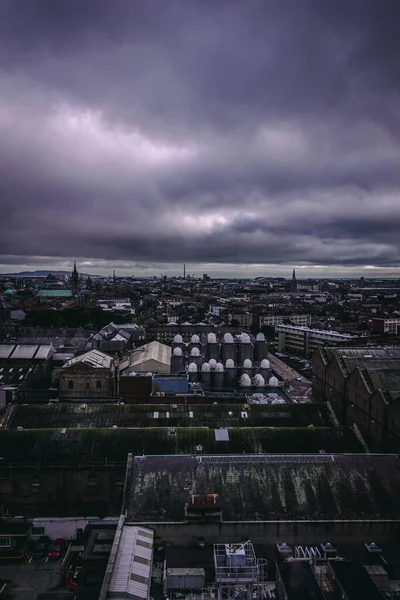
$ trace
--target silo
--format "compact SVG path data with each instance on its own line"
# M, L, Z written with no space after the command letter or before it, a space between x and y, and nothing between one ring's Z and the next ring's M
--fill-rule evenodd
M189 381L190 382L192 383L197 382L198 378L198 369L196 363L192 362L191 362L188 367Z
M255 375L253 379L253 386L259 388L264 388L265 386L265 381L262 375L258 373L258 374Z
M240 379L240 386L243 388L247 388L251 387L251 381L250 377L246 374L243 374Z
M260 373L264 378L267 382L270 371L270 363L268 359L264 358L261 362L260 367Z
M182 349L178 346L173 349L171 357L171 374L177 373L185 368L185 357L183 356Z
M208 361L210 368L211 371L215 370L217 364L217 360L213 358L212 358Z
M253 347L249 335L246 333L242 333L240 337L239 350L239 361L242 365L246 358L247 359L253 360Z
M223 389L224 385L224 368L223 364L219 362L216 366L215 368L214 375L214 386L212 386L216 389Z
M213 359L218 360L219 358L219 345L217 342L216 335L213 333L209 333L207 337L207 358L208 360Z
M225 386L229 388L236 388L236 371L235 364L233 360L234 359L227 359L226 363L225 364L225 376L224 380L225 382Z
M237 359L237 349L233 337L229 332L224 334L223 342L221 346L221 353L222 359L226 364L226 361L230 359L234 361Z
M265 339L265 335L261 332L259 332L256 337L256 339L254 345L254 359L256 362L260 362L267 357L268 353L268 348L267 343Z
M203 362L203 358L200 354L200 351L198 347L195 346L191 348L189 359L190 362L194 362L197 366L199 370Z
M190 342L188 346L190 354L193 349L194 348L198 348L200 352L201 355L202 353L202 344L201 344L199 336L197 334L193 334L191 337L191 338Z
M180 334L176 334L173 339L172 347L172 351L173 350L178 347L184 352L186 346L181 335Z
M202 373L201 374L202 382L205 389L210 389L211 387L211 376L210 367L209 363L205 362L202 366L201 369Z
M247 358L243 361L243 365L242 374L246 374L249 375L250 378L252 374L252 366L253 368L252 361L248 358Z
M269 380L268 385L271 387L278 387L279 385L278 379L274 376L271 376Z

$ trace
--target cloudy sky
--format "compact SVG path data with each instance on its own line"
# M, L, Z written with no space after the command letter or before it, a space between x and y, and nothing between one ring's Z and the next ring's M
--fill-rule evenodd
M178 273L186 261L189 272L223 275L289 275L295 265L300 276L399 275L400 249L400 0L0 0L0 270L9 272L28 268L69 268L74 256L83 271L145 274Z

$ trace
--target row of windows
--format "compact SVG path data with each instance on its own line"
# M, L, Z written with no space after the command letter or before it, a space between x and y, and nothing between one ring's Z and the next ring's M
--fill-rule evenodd
M68 383L68 388L69 390L73 390L74 388L74 382L73 380L69 380ZM96 389L101 389L102 385L100 380L97 380L96 383ZM89 389L89 382L86 383L86 388Z

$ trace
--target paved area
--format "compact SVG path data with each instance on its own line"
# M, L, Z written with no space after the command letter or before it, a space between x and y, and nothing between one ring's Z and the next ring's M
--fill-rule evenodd
M4 591L2 597L5 600L36 600L38 594L45 592L54 592L56 598L60 593L64 596L64 586L61 581L60 571L61 569L61 560L57 561L48 561L44 558L39 560L23 561L18 563L0 564L0 580L11 580ZM71 593L65 592L65 598L68 599L72 598Z
M286 391L291 399L296 402L310 402L311 388L311 381L306 378L290 366L285 363L273 354L270 352L268 356L272 369L285 381L286 386ZM297 381L297 377L301 377L301 381Z

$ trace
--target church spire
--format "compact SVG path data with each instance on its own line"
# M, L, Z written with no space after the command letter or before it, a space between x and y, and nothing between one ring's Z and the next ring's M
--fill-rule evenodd
M293 270L292 279L293 281L296 280L295 269L294 267Z
M71 278L71 283L72 293L77 294L79 290L78 291L79 285L79 275L76 266L76 260L74 260L74 267Z

